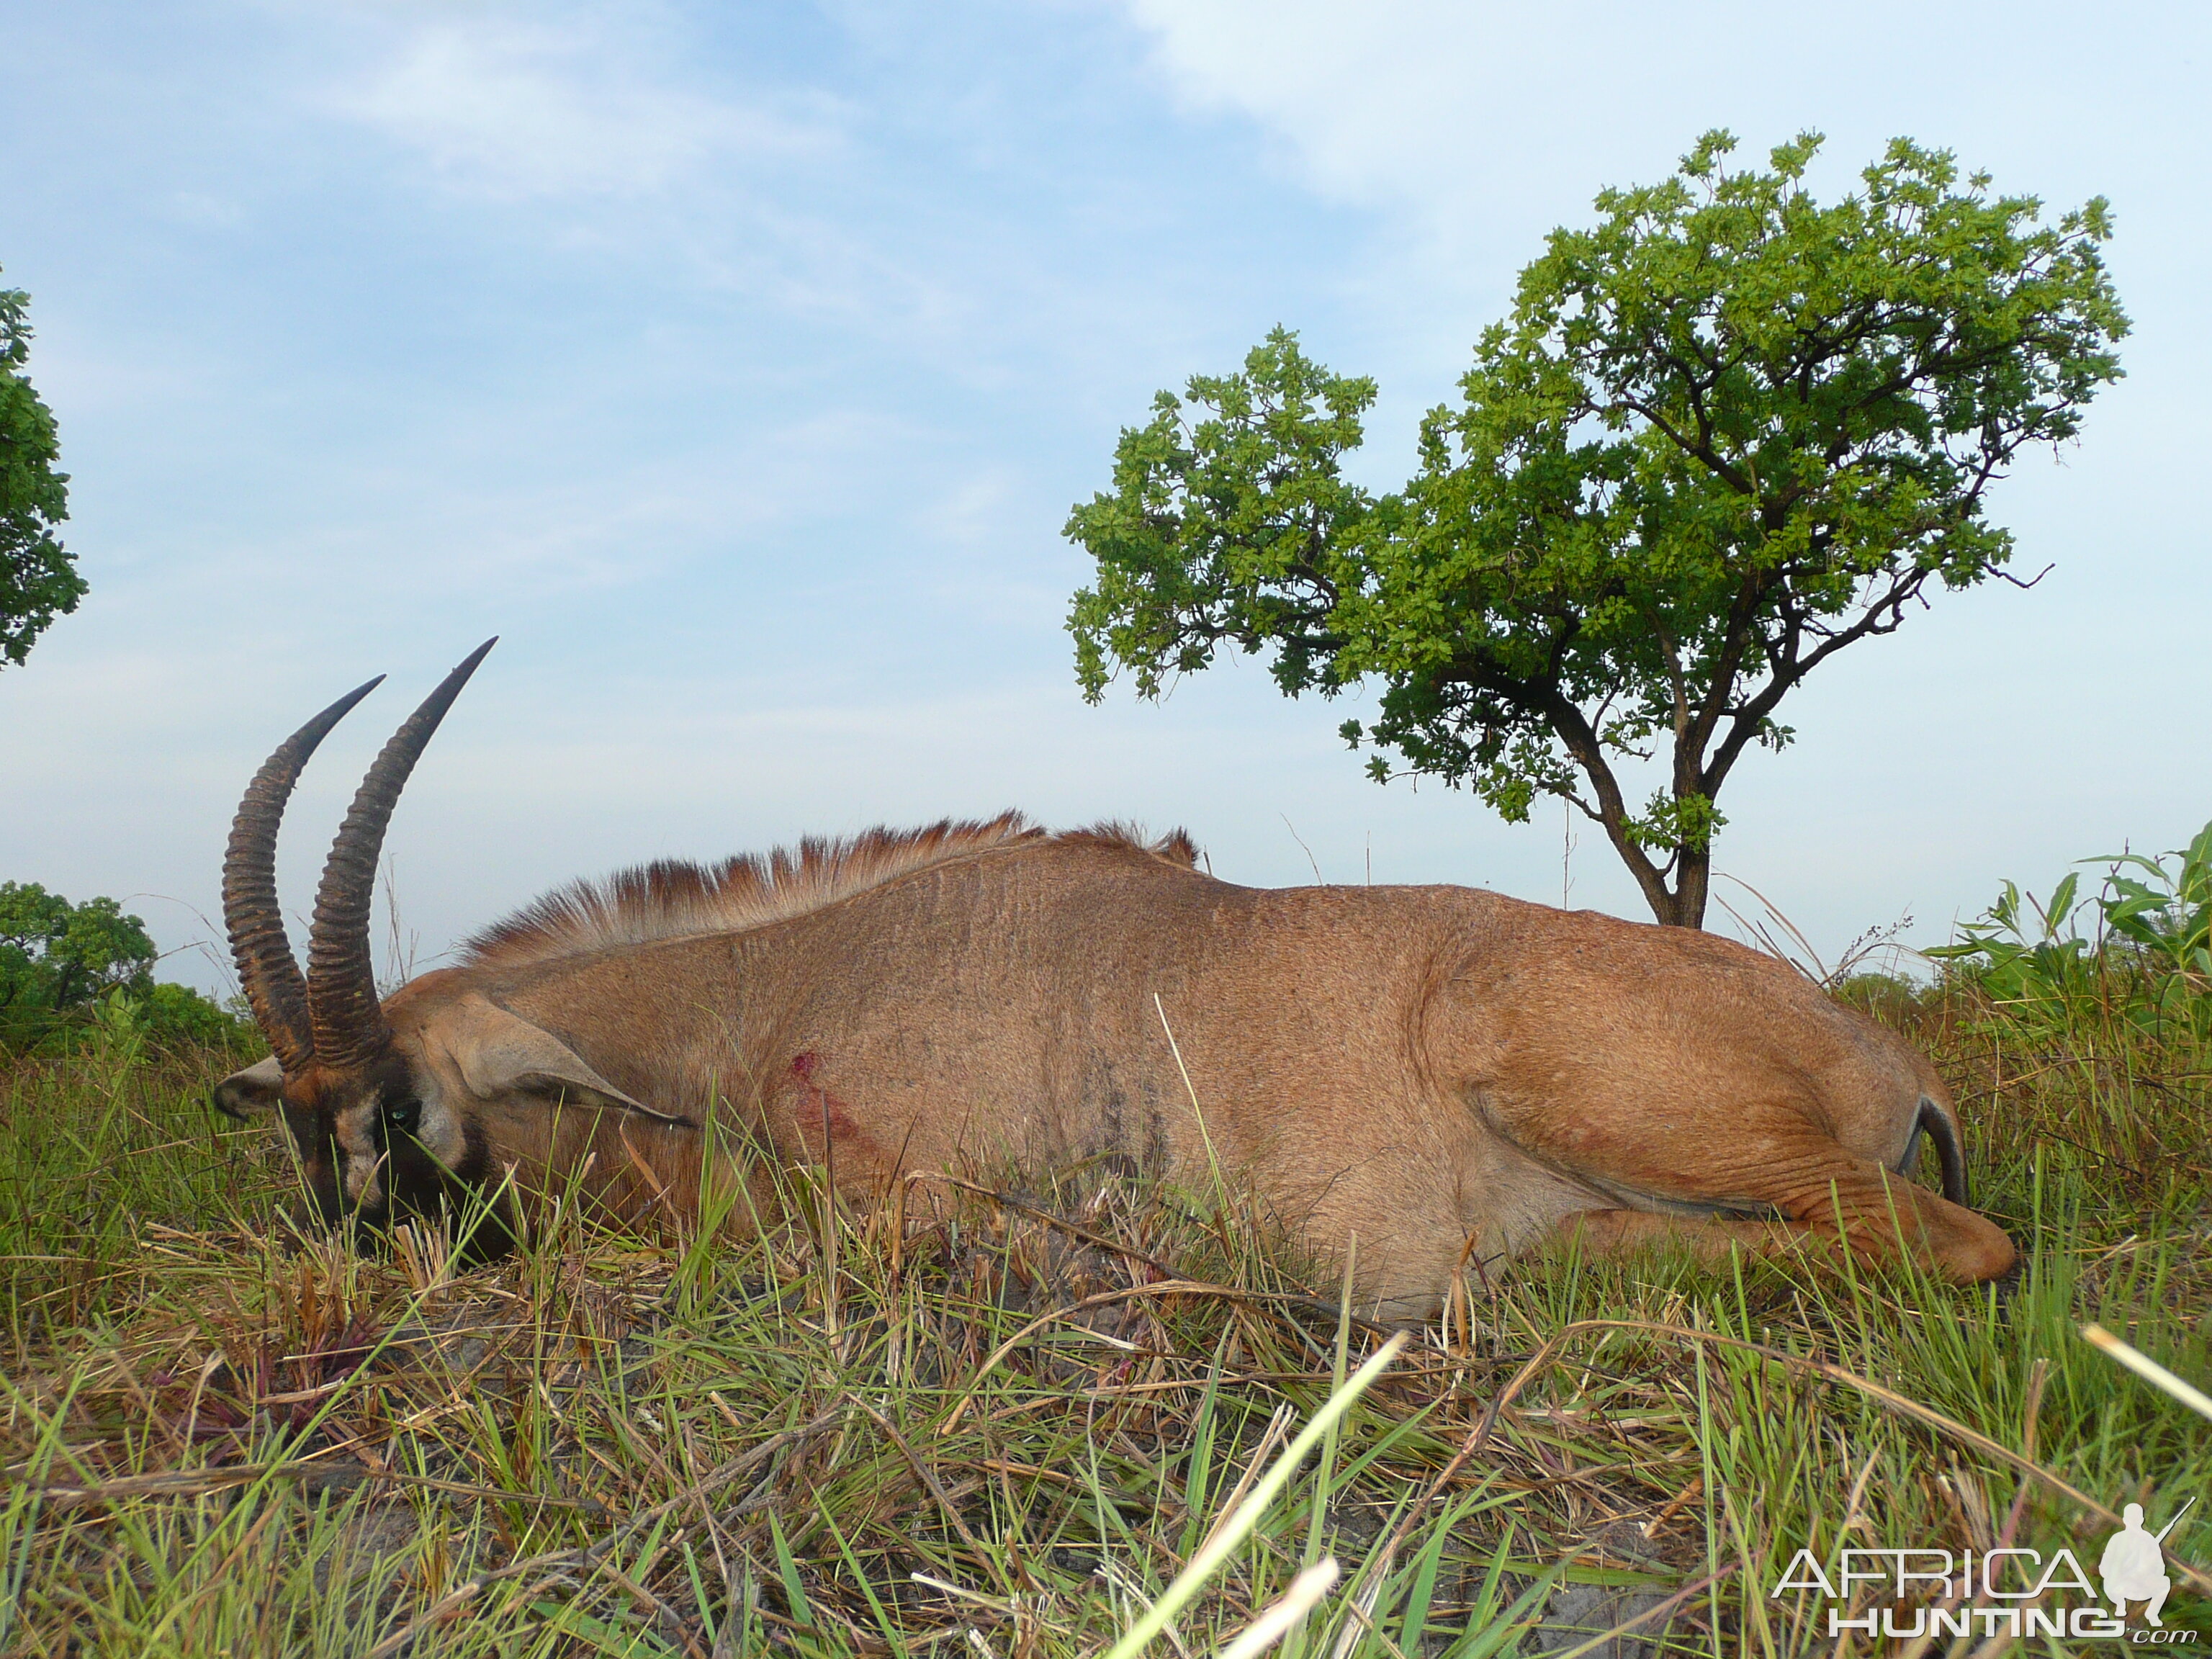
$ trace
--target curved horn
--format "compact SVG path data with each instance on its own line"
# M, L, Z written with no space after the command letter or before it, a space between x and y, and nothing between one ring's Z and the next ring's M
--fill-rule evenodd
M307 996L314 1055L321 1065L341 1068L362 1066L374 1058L388 1037L375 988L368 927L375 872L386 829L407 778L454 698L496 641L495 635L458 665L393 735L374 762L335 839L319 888L309 946Z
M329 731L385 678L380 675L334 702L283 743L256 774L240 804L228 844L222 883L224 918L233 954L252 1012L284 1073L295 1072L313 1058L306 983L290 950L277 898L275 878L276 846L283 812L304 765Z

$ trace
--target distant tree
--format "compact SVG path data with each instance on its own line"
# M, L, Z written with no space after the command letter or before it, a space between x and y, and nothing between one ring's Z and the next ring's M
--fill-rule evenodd
M0 665L22 665L34 640L58 616L72 612L87 586L52 530L66 518L66 475L52 470L59 454L55 421L23 374L32 335L27 319L29 295L19 289L0 289Z
M64 1044L90 1028L100 1009L114 1010L156 1041L218 1047L236 1047L243 1022L191 988L155 981L152 971L160 954L139 916L125 913L113 898L96 897L75 904L35 884L0 883L0 1051L43 1050Z
M152 967L159 954L139 917L124 913L116 900L97 896L78 906L35 884L0 883L0 1019L46 1018L88 1006L108 989L142 989L152 984Z
M1222 643L1273 653L1272 673L1286 695L1380 681L1379 717L1342 734L1479 796L1512 823L1549 794L1598 822L1662 924L1702 925L1721 786L1748 747L1789 743L1777 706L1815 667L1854 641L1893 631L1934 586L1960 590L2004 573L2014 540L1984 518L1984 494L2023 449L2073 438L2087 401L2121 373L2113 348L2128 329L2100 255L2111 223L2101 198L2048 225L2035 198L1990 196L1987 174L1960 178L1952 155L1896 140L1855 193L1822 207L1802 183L1818 134L1773 149L1770 172L1727 170L1733 138L1711 133L1662 185L1600 194L1595 228L1556 231L1520 278L1511 317L1484 331L1456 406L1432 410L1421 428L1419 471L1401 492L1376 497L1341 477L1376 387L1312 363L1279 328L1231 374L1157 396L1151 422L1121 434L1111 491L1073 508L1065 532L1097 560L1097 581L1072 606L1079 682L1092 702L1121 667L1144 697L1209 663ZM1616 766L1660 757L1668 781L1639 809L1626 798ZM1380 751L1368 763L1378 781L1395 775Z

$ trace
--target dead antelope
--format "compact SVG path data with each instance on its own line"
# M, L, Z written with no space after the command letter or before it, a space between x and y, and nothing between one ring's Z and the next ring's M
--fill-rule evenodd
M1947 1090L1922 1054L1771 958L1723 939L1447 886L1243 888L1200 872L1183 836L1149 842L1118 827L1046 835L1016 816L827 842L708 867L666 862L556 891L476 937L460 962L378 997L368 933L372 881L386 827L408 774L489 643L449 675L377 757L328 855L303 975L288 946L272 877L279 817L302 766L325 734L376 682L339 700L284 743L255 776L237 813L224 869L225 919L247 997L273 1054L217 1087L224 1110L282 1112L322 1217L370 1225L451 1212L511 1176L524 1193L574 1182L616 1212L696 1212L709 1121L754 1152L705 1159L706 1180L744 1181L766 1197L765 1163L832 1163L841 1190L884 1190L906 1175L1011 1158L1042 1167L1103 1157L1188 1181L1217 1158L1324 1250L1352 1237L1364 1293L1400 1310L1435 1306L1468 1255L1510 1257L1568 1233L1598 1252L1663 1244L1713 1256L1841 1242L1866 1259L1907 1250L1952 1281L1990 1279L2014 1262L2007 1235L1967 1207L1962 1156ZM1924 1130L1940 1154L1942 1196L1910 1182Z

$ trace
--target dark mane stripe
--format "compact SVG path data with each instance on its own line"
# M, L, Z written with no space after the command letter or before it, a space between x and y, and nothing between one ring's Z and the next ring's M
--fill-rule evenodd
M514 966L619 946L714 933L736 932L812 912L856 893L929 867L1022 842L1128 848L1190 868L1196 861L1195 846L1181 830L1154 841L1130 824L1111 822L1053 836L1035 827L1021 813L1010 811L986 821L945 821L907 831L879 828L848 838L813 838L763 854L740 854L713 866L667 860L627 870L599 881L580 880L555 890L475 935L464 945L464 966Z

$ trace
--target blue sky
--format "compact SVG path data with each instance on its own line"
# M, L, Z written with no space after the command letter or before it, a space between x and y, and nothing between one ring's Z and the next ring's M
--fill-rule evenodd
M419 771L392 834L398 957L426 966L455 939L556 881L656 855L714 856L820 833L1020 806L1053 824L1120 817L1189 827L1231 879L1462 881L1638 915L1641 902L1594 834L1565 851L1557 807L1515 829L1449 790L1369 784L1333 733L1350 708L1282 702L1255 665L1218 667L1157 705L1080 702L1060 623L1087 564L1057 533L1156 388L1228 367L1277 321L1334 367L1382 380L1362 477L1401 482L1420 410L1444 398L1547 228L1583 219L1599 187L1659 178L1703 129L1731 126L1753 154L1807 126L1829 134L1821 183L1838 190L1891 135L1911 134L2058 206L2112 197L2115 280L2138 326L2078 448L2027 464L1993 498L2043 585L1943 599L1895 639L1856 647L1797 696L1797 746L1731 779L1718 865L1778 904L1824 952L1909 912L1931 944L2011 875L2044 887L2075 857L2179 842L2212 812L2203 736L2212 611L2200 483L2212 27L2196 7L1869 6L1169 3L141 5L79 1L0 12L0 280L33 293L33 379L60 418L88 601L0 682L0 877L128 896L170 948L210 938L222 841L238 793L264 753L313 709L378 671L394 677L329 743L294 807L284 879L299 905L366 758L428 684L487 634L504 639ZM221 983L185 953L178 976Z

